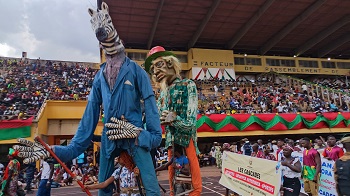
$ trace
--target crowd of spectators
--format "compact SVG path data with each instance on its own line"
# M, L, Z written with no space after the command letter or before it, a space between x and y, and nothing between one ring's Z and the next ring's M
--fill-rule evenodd
M349 95L349 86L344 83L339 83L342 89L342 92L327 91L326 88L316 87L316 84L301 82L293 84L288 83L289 78L282 76L267 77L260 78L255 82L243 78L236 80L222 80L217 79L207 80L195 80L197 86L199 99L198 113L203 114L224 114L247 113L286 113L309 112L328 112L349 111L350 96Z
M329 78L316 78L312 80L313 83L324 86L331 88L333 88L345 91L345 92L349 92L350 88L350 76L348 80L344 77L345 78L333 78L335 79Z
M276 161L280 161L281 159L283 147L287 145L292 147L295 153L301 153L306 149L301 146L300 140L294 140L289 138L285 138L281 137L280 139L274 140L263 141L262 139L254 140L249 140L249 138L245 138L235 142L227 142L221 143L217 142L213 142L209 148L207 144L204 149L200 149L201 152L199 156L200 160L200 163L203 163L203 166L214 165L221 169L221 157L224 151L229 151L235 153ZM336 140L336 136L329 135L326 139L321 136L312 139L312 147L316 149L322 156L330 160L332 158L327 157L324 152L329 147L327 142L330 137ZM343 148L343 144L338 139L334 145Z
M85 63L67 62L44 60L38 59L34 60L28 59L0 59L0 115L2 120L9 119L23 119L36 115L46 99L61 100L86 100L92 85L93 78L97 70L92 69L90 63Z
M350 95L349 97L350 86L345 79L341 78L334 79L326 78L316 78L311 81L315 83L289 83L287 76L268 74L262 74L253 80L240 76L237 80L221 79L195 80L198 90L199 105L198 106L198 113L205 114L266 113L328 112L349 111ZM93 64L89 63L66 62L35 59L20 59L0 58L0 120L9 119L23 119L36 115L43 104L45 100L86 100L90 92L94 76L98 70L91 68ZM320 88L315 88L315 84L322 86L342 91L340 92L325 91Z

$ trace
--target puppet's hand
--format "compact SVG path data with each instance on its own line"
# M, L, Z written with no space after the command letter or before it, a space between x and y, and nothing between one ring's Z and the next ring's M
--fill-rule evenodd
M175 121L176 117L176 114L173 112L167 111L169 110L164 110L161 115L160 120L162 125L168 125Z
M27 140L22 138L18 138L18 142L22 145L14 145L13 148L14 149L18 151L19 151L18 156L24 158L23 163L27 164L30 163L35 162L41 159L44 159L50 157L50 154L41 143L37 141L33 142Z
M137 127L134 125L128 122L121 120L118 119L114 117L113 117L109 120L111 120L111 123L106 123L105 126L109 129L106 133L108 137L109 140L115 140L127 138L136 138L142 130L142 128Z
M140 173L140 171L138 167L135 167L133 171L135 176L138 176Z

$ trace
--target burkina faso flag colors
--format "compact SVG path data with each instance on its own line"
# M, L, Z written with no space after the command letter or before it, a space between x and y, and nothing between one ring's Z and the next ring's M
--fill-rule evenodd
M33 119L33 117L32 117L25 120L6 120L0 121L0 140L7 140L21 138L26 138L31 136L31 126Z

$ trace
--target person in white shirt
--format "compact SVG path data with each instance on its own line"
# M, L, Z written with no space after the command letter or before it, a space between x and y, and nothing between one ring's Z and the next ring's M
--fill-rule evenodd
M47 158L49 159L42 160L41 163L41 168L42 166L41 173L41 178L38 189L37 196L50 196L51 194L51 182L54 170L54 168L53 159Z
M262 140L260 139L257 141L258 145L258 150L263 151L264 151L265 148L266 150L266 146L264 145Z
M293 151L294 151L292 147L288 145L285 145L283 149L283 155L284 155L281 159L281 170L283 178L283 184L281 188L284 192L283 196L299 196L300 193L301 185L299 178L301 177L301 164L298 157L292 157L291 155Z
M302 89L304 93L307 93L307 89L308 89L307 85L305 83L302 85Z
M218 92L218 88L215 84L214 86L215 95L216 97Z
M278 113L283 113L284 106L283 108L282 104L277 104L279 105L275 108L278 110Z
M216 161L215 156L215 147L213 146L210 151L209 153L210 165L215 165Z
M274 154L276 154L278 149L277 142L276 140L272 140L271 145L272 143L272 149Z

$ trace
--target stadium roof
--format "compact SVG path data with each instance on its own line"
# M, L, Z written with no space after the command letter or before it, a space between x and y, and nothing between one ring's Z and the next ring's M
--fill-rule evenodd
M186 51L193 47L202 48L231 49L236 53L242 53L264 55L270 55L318 57L350 58L350 1L338 0L131 0L103 0L108 4L114 24L127 48L147 49L156 45L161 45L170 50ZM99 5L101 0L96 0Z

